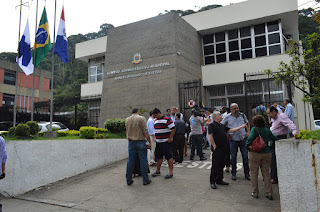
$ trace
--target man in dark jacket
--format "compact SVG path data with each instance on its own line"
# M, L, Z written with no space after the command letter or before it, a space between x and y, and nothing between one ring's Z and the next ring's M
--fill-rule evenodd
M179 113L178 112L175 116L175 123L174 121L176 131L173 139L173 154L176 162L182 163L183 159L183 152L184 148L185 140L186 127L184 122L182 121L181 120L181 114Z
M221 116L220 112L216 111L213 114L213 119L214 121L208 126L209 136L210 141L212 145L211 147L212 149L212 163L210 179L211 188L216 190L216 184L224 185L228 185L229 183L223 181L223 170L225 163L224 164L225 157L227 150L227 138L226 131L223 125L219 124L222 120L222 116Z

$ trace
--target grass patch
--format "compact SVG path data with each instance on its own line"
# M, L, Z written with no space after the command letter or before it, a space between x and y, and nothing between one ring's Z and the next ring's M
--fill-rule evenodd
M109 132L105 134L109 137L107 138L113 139L117 138L121 138L125 139L126 137L126 132L119 133L115 133Z

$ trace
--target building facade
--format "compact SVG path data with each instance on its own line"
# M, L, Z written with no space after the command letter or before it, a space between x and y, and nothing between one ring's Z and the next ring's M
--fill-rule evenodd
M301 101L303 94L292 86L283 84L275 84L273 79L264 74L264 70L269 69L277 71L280 61L289 62L290 58L286 53L288 39L299 40L298 33L298 10L297 1L287 0L279 1L249 0L240 3L201 12L181 17L176 14L169 14L163 15L122 26L109 30L107 37L81 43L76 45L76 58L88 62L89 66L89 83L82 86L81 97L95 103L97 111L100 103L100 112L98 120L98 126L102 127L105 120L109 118L127 117L129 106L150 109L157 107L163 111L172 106L179 106L183 112L188 113L187 101L193 99L199 104L204 104L211 107L229 106L232 102L238 102L241 111L249 113L254 105L264 101L266 106L274 101L282 102L284 98L292 99L295 105L295 121L300 129L313 128L313 114L311 106ZM194 90L192 86L195 81L200 89ZM101 68L92 68L101 65ZM93 87L98 88L93 91Z
M18 74L16 75L17 64L5 61L0 61L0 107L5 106L13 106L14 104L15 93L16 81L16 76L18 77L17 104L17 111L30 112L31 110L32 95L33 79L32 75L26 76L19 66L18 70ZM45 101L50 101L50 86L51 72L43 70L35 69L34 96L34 102Z

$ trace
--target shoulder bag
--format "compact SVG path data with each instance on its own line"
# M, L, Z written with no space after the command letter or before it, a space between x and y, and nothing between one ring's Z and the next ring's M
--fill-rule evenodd
M258 132L259 136L251 143L253 144L249 146L249 150L252 151L256 152L260 152L264 149L266 145L264 141L260 135L258 128L256 128Z

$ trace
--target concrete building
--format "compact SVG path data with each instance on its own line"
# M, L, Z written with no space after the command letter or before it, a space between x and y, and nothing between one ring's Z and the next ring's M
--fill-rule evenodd
M266 106L274 101L282 102L283 98L291 98L295 105L295 121L300 129L313 128L313 114L311 106L301 101L303 94L298 90L289 85L275 84L273 79L264 74L264 70L271 69L276 71L279 66L280 61L289 62L290 58L285 52L287 45L287 39L298 40L298 9L296 0L269 1L259 0L250 0L181 17L176 14L167 14L108 30L108 36L85 42L76 45L76 58L89 63L89 83L81 86L81 98L89 100L89 111L98 114L93 122L94 114L89 122L102 126L107 118L127 117L129 107L142 107L150 110L158 106L162 111L173 106L177 106L188 116L190 112L187 102L192 99L199 105L203 103L211 107L229 106L232 102L238 102L241 111L250 113L253 105L264 102Z
M17 107L17 111L29 112L31 111L32 95L33 79L33 75L26 76L24 72L19 68L16 76L16 63L9 62L0 60L0 107L5 106L13 106L14 104L16 77L17 75L18 77ZM45 101L50 101L50 86L51 72L39 69L35 69L34 102Z

